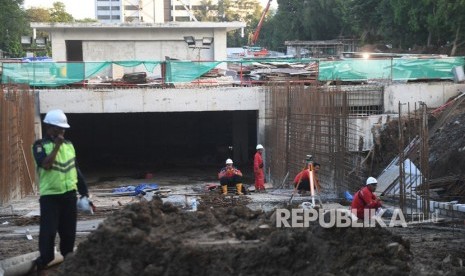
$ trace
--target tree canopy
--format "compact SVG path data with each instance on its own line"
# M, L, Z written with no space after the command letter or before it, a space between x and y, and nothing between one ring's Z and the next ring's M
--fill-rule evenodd
M440 53L452 55L465 55L465 0L419 0L415 1L407 0L272 0L278 3L277 11L269 10L259 36L257 44L273 50L284 50L284 42L295 40L326 40L342 38L358 39L361 44L378 44L387 45L399 51L407 51L411 49L422 49L428 53ZM22 8L23 0L0 0L2 7L0 11L0 49L8 56L22 56L21 35L31 35L29 22L75 22L73 16L65 11L64 3L57 1L48 9L33 7L26 10ZM258 0L202 0L202 8L193 13L199 21L241 21L247 24L242 34L241 30L228 33L228 47L240 47L248 44L248 38L256 29L263 10ZM84 19L79 22L93 22L95 19Z
M24 2L21 0L2 0L0 2L2 6L0 10L0 48L5 56L17 57L22 55L21 38L22 34L26 31L27 23L25 18L25 14L21 6Z
M465 0L420 0L416 1L404 0L277 0L279 6L275 15L268 20L264 26L260 39L262 45L279 51L285 41L294 40L324 40L341 38L358 38L361 44L387 44L399 50L405 50L422 47L425 51L446 53L454 56L461 47L464 55L465 35Z

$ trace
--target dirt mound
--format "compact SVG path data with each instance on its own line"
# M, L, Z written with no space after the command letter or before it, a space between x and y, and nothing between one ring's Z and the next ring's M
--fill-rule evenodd
M463 137L465 137L465 103L462 103L429 138L429 156L430 178L433 179L448 176L462 176L465 171L465 143ZM399 121L395 119L387 122L382 128L380 135L380 141L375 151L375 155L372 163L372 167L367 170L374 175L380 175L386 167L399 153ZM419 135L416 125L420 124L418 117L412 116L413 118L409 121L402 121L404 131L403 135L405 140L404 148L410 143L413 138ZM438 119L430 115L428 120L430 129L435 127ZM417 166L420 166L418 159L413 159Z
M465 143L463 137L465 137L465 106L462 105L456 112L439 130L430 137L430 158L431 177L434 178L452 175L462 175L465 170Z
M342 274L359 275L368 273L380 275L408 275L409 243L381 228L343 228L325 229L316 224L306 228L275 228L274 214L257 211L253 211L244 206L224 207L209 207L200 205L197 212L183 211L168 203L164 204L158 198L149 202L133 204L113 214L104 221L95 232L89 235L88 240L81 243L75 255L68 258L60 268L60 275L240 275L255 275L259 274L276 275L338 275Z

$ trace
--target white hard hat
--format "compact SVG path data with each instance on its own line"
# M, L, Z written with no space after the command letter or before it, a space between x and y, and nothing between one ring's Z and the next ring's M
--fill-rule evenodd
M366 182L366 185L376 185L377 183L377 179L373 177L369 177Z
M225 163L228 164L233 164L233 163L232 159L227 159Z
M265 148L260 144L259 143L256 147L256 150L263 149Z
M47 113L43 121L44 123L56 126L63 128L70 128L70 127L67 121L67 118L63 111L59 109L55 109L57 110L52 110L48 112Z

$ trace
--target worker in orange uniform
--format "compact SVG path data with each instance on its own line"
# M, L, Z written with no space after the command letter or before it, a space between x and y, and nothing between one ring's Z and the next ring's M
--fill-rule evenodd
M304 195L305 193L310 191L310 173L313 172L314 186L317 190L317 192L320 192L321 188L320 183L318 177L318 173L320 169L321 165L318 163L311 161L307 161L306 166L302 171L297 174L293 181L295 189L298 190L299 194Z
M376 189L377 185L377 179L373 177L369 177L366 182L366 184L363 188L356 192L353 198L351 206L352 212L360 219L364 219L365 211L367 209L369 210L369 214L375 214L376 210L382 206L382 201L373 193Z
M219 178L222 189L222 194L225 195L227 194L228 190L227 191L228 186L236 187L237 192L235 192L239 195L242 195L242 173L240 170L233 166L233 162L231 159L227 159L225 163L226 163L226 166L222 168L218 174L218 178Z
M254 156L254 165L255 187L255 191L258 192L265 192L264 181L265 183L264 165L262 155L264 148L260 143L256 147L256 152Z

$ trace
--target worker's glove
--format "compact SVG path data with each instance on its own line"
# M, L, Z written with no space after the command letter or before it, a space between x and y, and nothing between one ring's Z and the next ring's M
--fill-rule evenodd
M77 211L85 214L93 214L93 209L91 204L92 204L89 200L87 196L83 196L77 200Z

